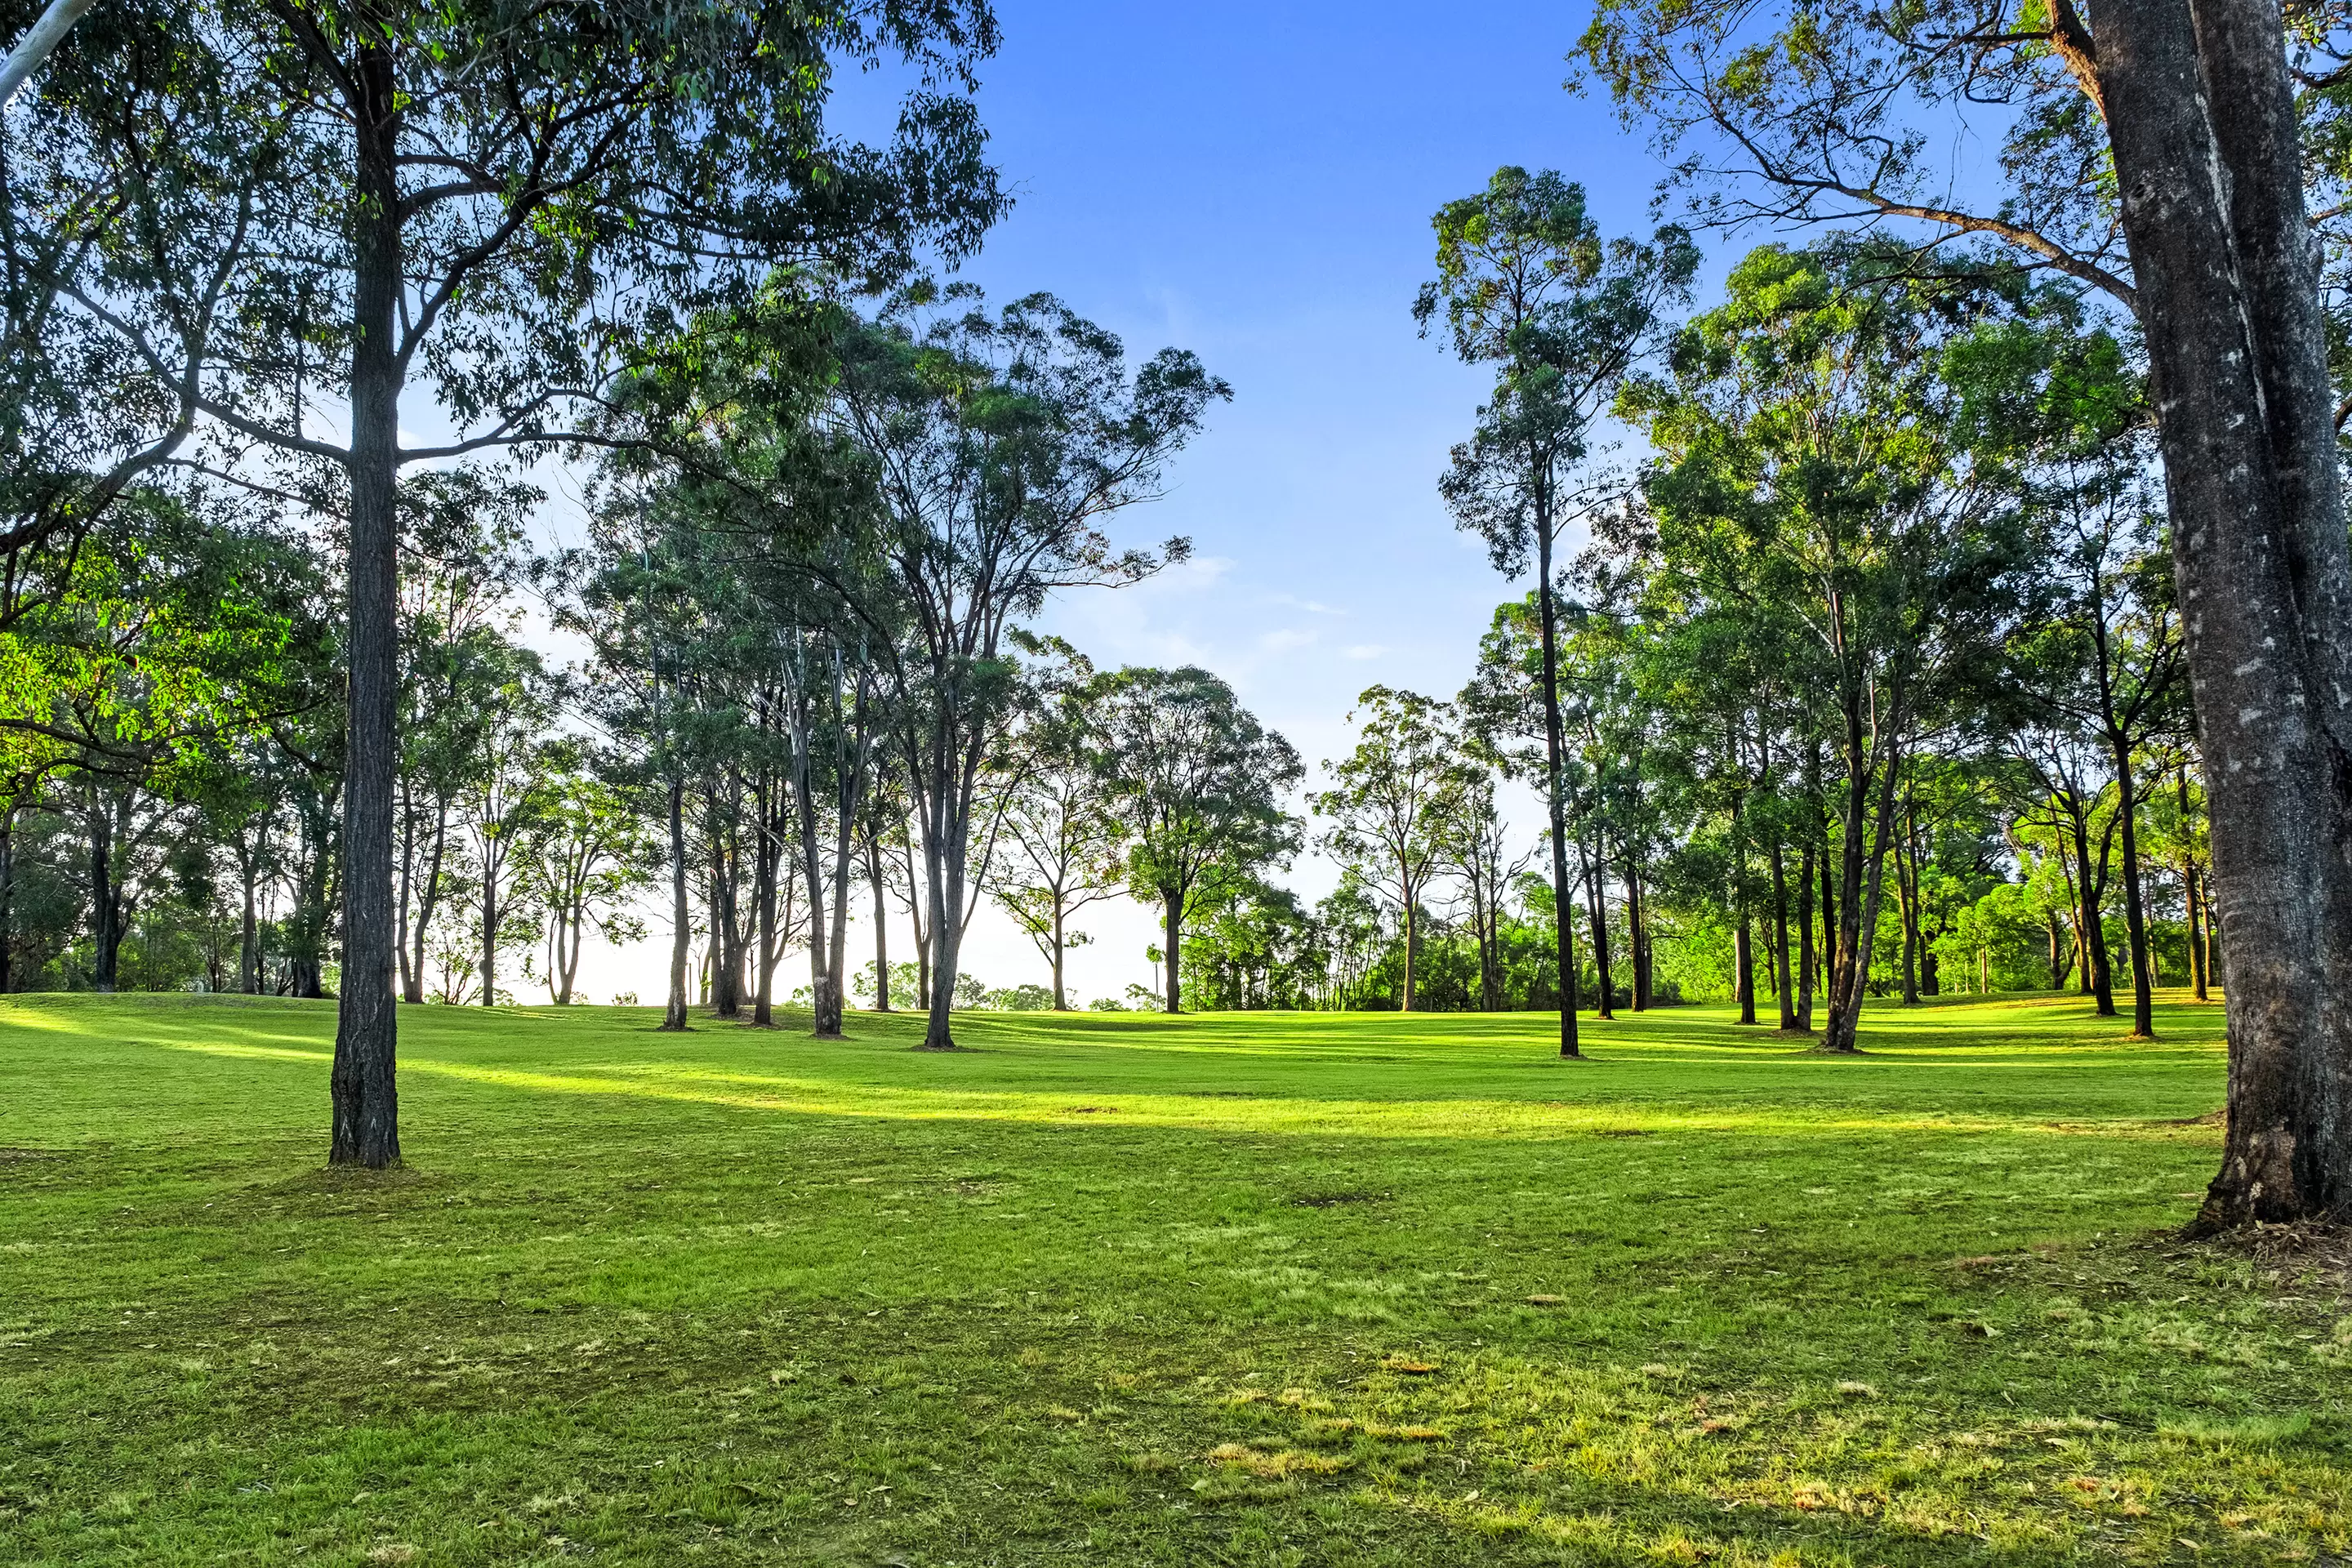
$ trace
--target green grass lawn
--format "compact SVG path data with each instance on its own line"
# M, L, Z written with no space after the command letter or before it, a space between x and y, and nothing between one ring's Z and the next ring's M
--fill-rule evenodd
M970 1016L967 1055L919 1055L911 1020L854 1016L846 1044L713 1024L666 1037L646 1010L404 1012L404 1171L375 1177L322 1173L331 1006L236 998L21 998L0 1007L0 1563L1176 1564L2319 1563L2352 1549L2352 1328L2333 1272L2169 1241L2216 1163L2221 1009L2161 1005L2155 1045L2071 998L1874 1010L1857 1061L1814 1057L1704 1007L1587 1026L1591 1061L1560 1063L1538 1016Z

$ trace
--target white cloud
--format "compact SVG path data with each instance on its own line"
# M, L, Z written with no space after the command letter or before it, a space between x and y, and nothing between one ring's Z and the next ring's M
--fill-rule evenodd
M1344 657L1352 660L1368 660L1381 657L1388 651L1384 646L1369 644L1351 645L1343 650Z

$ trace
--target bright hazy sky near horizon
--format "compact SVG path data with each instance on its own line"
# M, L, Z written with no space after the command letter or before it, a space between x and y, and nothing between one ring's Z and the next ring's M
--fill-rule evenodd
M1208 0L1175 6L1065 0L997 0L1003 45L982 68L978 102L1016 206L961 273L998 301L1045 289L1120 335L1137 359L1167 343L1193 350L1235 393L1170 468L1166 498L1115 520L1123 542L1190 535L1194 560L1139 587L1067 594L1043 619L1100 665L1199 663L1226 679L1260 719L1292 740L1318 788L1322 763L1352 745L1347 715L1358 692L1375 682L1451 697L1467 677L1495 605L1516 593L1446 514L1435 489L1451 445L1466 434L1485 381L1416 331L1410 306L1433 268L1430 216L1442 203L1477 191L1501 164L1557 169L1585 185L1605 234L1647 233L1659 163L1600 99L1564 90L1583 7L1491 0L1461 16L1403 4ZM1075 922L1095 938L1067 961L1076 1003L1150 982L1155 916L1122 900L1087 910ZM990 909L976 919L961 968L995 987L1047 979L1045 961L1005 917ZM629 989L654 1002L665 987L667 921L652 910L648 941L583 964L588 1001ZM1311 902L1337 876L1310 854L1286 879ZM808 980L798 952L779 972L780 997ZM850 938L854 966L873 955L863 915ZM903 919L890 931L894 959L912 957ZM1530 845L1536 818L1516 813Z

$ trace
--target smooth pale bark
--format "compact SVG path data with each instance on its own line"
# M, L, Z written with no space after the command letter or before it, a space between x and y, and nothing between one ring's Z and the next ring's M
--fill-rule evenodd
M2253 0L2098 0L2091 8L2121 201L2151 367L2173 532L2175 580L2214 805L2210 824L2212 900L2220 918L2231 1059L2223 1159L2196 1224L2201 1230L2343 1215L2352 1205L2352 564L2339 487L2315 241L2305 214L2300 144L2277 5Z
M350 381L348 647L348 723L343 806L342 968L335 1056L331 1076L331 1164L385 1168L400 1160L395 1081L394 921L392 856L396 757L394 730L398 694L396 481L401 368L394 353L402 279L401 206L396 171L399 109L391 54L383 45L359 46L351 91L355 103L356 199L352 205L354 342Z

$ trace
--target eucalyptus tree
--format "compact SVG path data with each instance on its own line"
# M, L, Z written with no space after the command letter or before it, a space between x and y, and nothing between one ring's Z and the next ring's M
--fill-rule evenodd
M1079 910L1125 891L1129 826L1119 814L1113 786L1096 760L1097 741L1087 710L1104 684L1085 658L1058 638L1029 640L1030 650L1052 656L1063 673L1044 679L998 766L1006 776L999 840L987 890L1039 950L1050 966L1053 1010L1068 1010L1064 964L1068 952L1090 940L1068 923Z
M1003 206L968 96L971 68L997 36L983 0L873 0L817 11L779 1L740 6L656 0L549 7L480 0L432 9L388 9L370 0L268 6L225 0L199 18L225 73L289 112L279 170L255 207L253 257L226 279L242 332L216 335L205 363L198 409L249 469L258 454L312 469L348 520L351 690L344 814L344 972L333 1089L332 1162L381 1167L399 1159L394 1070L392 814L397 695L397 477L403 468L502 447L530 448L593 436L576 421L686 306L738 291L782 258L826 257L849 274L898 276L926 246L967 253ZM872 148L835 138L824 115L837 68L903 60L916 78L889 144ZM451 435L404 446L404 390L425 381ZM348 439L305 414L321 398L345 411ZM132 347L152 364L163 357L136 331Z
M120 500L191 452L205 374L239 307L232 282L260 259L257 212L270 182L282 178L290 114L281 94L227 67L206 33L206 5L128 0L89 17L0 123L8 149L0 162L0 628L34 605L64 592L79 545Z
M2017 307L2014 279L2003 273L1951 280L1916 275L1899 250L1839 240L1809 252L1762 247L1733 269L1725 304L1696 320L1678 339L1666 374L1629 384L1622 410L1642 424L1660 455L1644 479L1645 506L1609 531L1610 548L1650 562L1657 590L1686 601L1752 609L1772 605L1802 619L1809 653L1801 678L1821 692L1843 784L1823 1049L1852 1051L1882 901L1903 757L1955 693L1979 679L2013 616L2029 550L1998 476L1969 466L1945 366L1953 340L1977 322Z
M1181 1011L1181 956L1188 921L1233 896L1262 870L1285 862L1299 843L1297 823L1283 809L1282 797L1304 777L1297 752L1279 733L1265 729L1221 679L1195 666L1164 669L1129 667L1109 676L1089 708L1099 739L1097 755L1135 837L1127 859L1134 896L1159 905L1163 932L1165 1010Z
M584 934L592 926L610 943L618 944L642 938L645 926L634 910L638 894L653 884L661 862L661 848L637 800L601 773L578 741L562 737L548 743L541 756L541 799L521 843L532 898L545 914L543 971L552 1004L570 1006L575 998Z
M2149 471L2151 452L2142 380L2124 347L2110 333L2082 331L2072 310L2050 310L2047 321L1990 323L1954 348L1949 372L1967 402L1963 415L1981 460L2014 467L2022 501L2042 542L2037 615L2019 638L2012 689L2034 710L2023 726L2029 759L2067 753L2080 738L2105 751L2116 799L2108 824L2117 846L2135 999L2134 1034L2153 1037L2153 984L2138 839L2144 745L2178 719L2184 647ZM2040 767L2048 789L2078 797L2082 786L2063 758ZM2100 1014L2114 1012L2104 941L2096 943L2095 986ZM2084 930L2095 931L2087 857L2078 857L2084 875ZM2098 883L2104 883L2108 851L2102 847Z
M482 1006L499 1005L499 954L510 948L533 944L541 934L529 841L541 827L548 805L547 743L560 697L535 652L509 645L491 669L477 699L482 704L459 794L460 817L470 852Z
M906 624L898 687L899 737L922 858L932 986L924 1049L953 1049L950 986L973 889L971 856L984 802L988 758L1015 715L1018 680L1008 636L1060 588L1131 584L1189 554L1189 542L1172 539L1158 552L1116 548L1104 530L1113 513L1158 495L1165 463L1201 428L1208 405L1231 393L1188 352L1165 348L1130 372L1121 342L1046 295L1030 295L989 316L970 289L954 289L944 302L962 313L926 317L929 296L913 295L844 343L838 402L844 426L872 460L881 511L881 548Z
M1500 1011L1504 1005L1503 927L1510 892L1536 855L1532 848L1515 857L1511 854L1509 826L1497 806L1495 771L1473 754L1455 762L1454 775L1441 791L1443 808L1435 832L1439 871L1453 878L1467 908L1478 960L1480 1008L1486 1012Z
M1587 210L1584 189L1549 170L1536 174L1508 165L1497 171L1484 192L1446 205L1434 216L1439 278L1423 288L1413 309L1425 332L1440 317L1456 354L1466 363L1495 366L1496 384L1471 440L1456 447L1441 489L1459 525L1485 539L1496 569L1514 578L1536 571L1554 898L1560 910L1570 906L1557 657L1554 553L1561 531L1587 515L1595 495L1575 488L1572 473L1589 453L1591 429L1628 374L1663 339L1664 310L1687 295L1697 251L1680 227L1661 227L1649 242L1604 239ZM1573 961L1566 921L1559 922L1561 1055L1577 1056Z
M1401 1009L1413 1011L1420 946L1422 902L1441 864L1446 819L1456 809L1462 745L1449 705L1422 695L1376 685L1362 691L1348 719L1360 730L1360 739L1350 756L1322 764L1332 787L1309 796L1310 807L1331 824L1320 837L1320 847L1367 889L1375 891L1398 911L1404 944Z
M2085 6L1942 0L1913 5L1685 6L1664 0L1612 0L1598 12L1580 52L1627 113L1655 117L1681 173L1710 183L1722 211L1832 221L1860 213L1922 226L1929 244L1979 233L2103 294L2138 318L2148 356L2171 528L2172 572L2200 728L2218 788L2211 879L2224 921L2232 1075L2222 1163L2197 1224L2207 1229L2339 1213L2352 1201L2352 775L2336 760L2352 748L2352 545L2347 540L2337 440L2348 415L2330 363L2346 263L2344 14L2334 5L2284 9L2271 0L2094 0ZM1921 128L1941 123L1958 137L2000 136L2002 176L1974 206L1948 200L1945 158Z
M474 779L483 747L483 729L496 711L496 694L512 664L521 618L516 592L526 571L525 521L540 492L480 468L429 471L410 476L400 492L404 552L399 600L401 677L394 816L395 915L400 995L411 1005L425 1000L427 935L439 910L460 795Z

